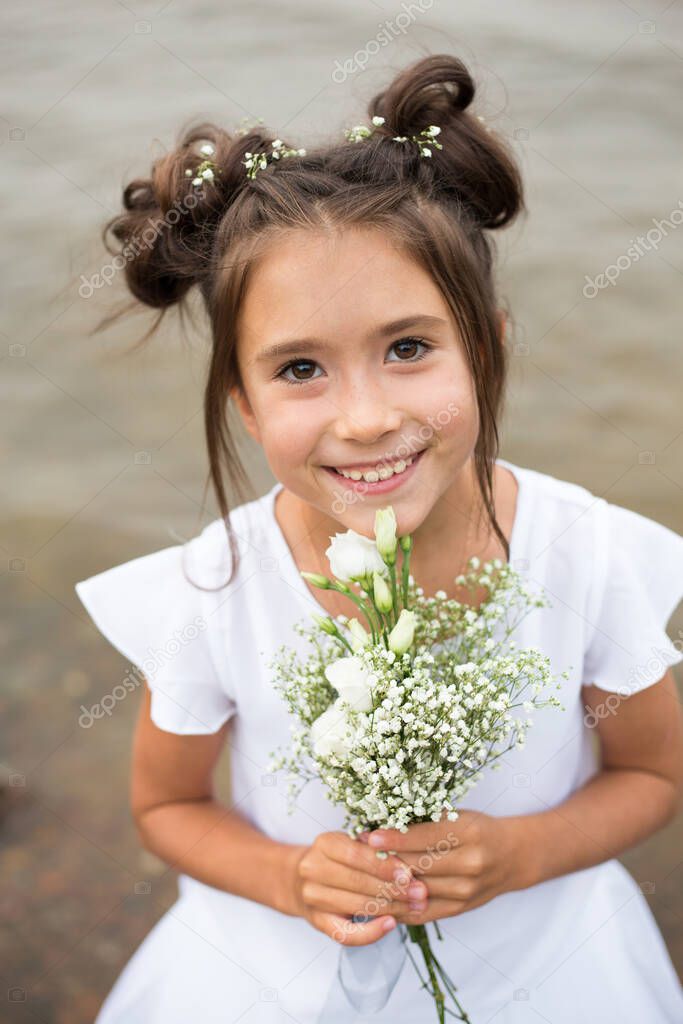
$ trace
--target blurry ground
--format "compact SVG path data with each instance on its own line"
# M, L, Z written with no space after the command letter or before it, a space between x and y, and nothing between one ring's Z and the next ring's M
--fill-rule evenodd
M136 945L175 898L174 874L140 850L127 811L128 759L138 694L87 730L78 726L81 705L91 706L123 676L126 665L97 633L74 594L73 583L112 565L185 539L216 513L199 509L205 472L200 409L204 354L201 332L184 344L173 319L142 354L118 356L150 323L143 315L93 339L87 332L122 295L117 281L86 299L78 297L79 274L91 275L107 261L97 241L101 223L118 208L121 185L148 166L188 117L202 115L234 127L243 116L262 117L296 145L364 119L364 103L392 72L428 50L458 52L471 62L482 85L479 110L512 140L526 175L530 216L502 244L504 290L518 321L502 456L577 483L683 533L683 420L680 403L683 230L670 229L654 251L622 268L614 285L587 299L583 285L627 253L631 240L679 207L680 187L680 95L683 76L683 10L679 4L606 2L429 5L360 71L341 82L337 64L367 53L378 29L404 9L394 2L259 3L137 4L47 2L6 10L2 155L6 298L0 330L1 393L5 415L0 536L4 568L2 729L1 878L13 880L0 894L0 1019L35 1024L87 1024ZM683 974L683 819L622 858L644 889L679 973ZM273 482L258 452L244 445L256 496ZM683 624L681 608L668 629L674 638Z

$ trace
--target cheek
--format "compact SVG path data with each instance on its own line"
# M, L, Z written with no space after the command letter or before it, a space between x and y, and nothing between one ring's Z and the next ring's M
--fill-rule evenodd
M431 376L430 382L425 382L425 387L414 393L411 400L416 413L415 420L425 425L420 429L420 440L439 445L456 443L465 446L470 445L477 435L479 427L478 407L473 383L469 377L459 374L442 374ZM431 436L426 436L428 430Z
M262 430L262 447L271 467L285 474L294 467L302 468L307 462L319 436L319 430L316 424L316 417L312 414L305 414L300 403L289 401L281 403L272 402L260 411Z

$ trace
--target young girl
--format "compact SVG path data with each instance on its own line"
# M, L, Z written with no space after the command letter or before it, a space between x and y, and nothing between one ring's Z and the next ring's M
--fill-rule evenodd
M664 629L683 592L683 538L650 519L608 502L575 484L497 458L499 420L506 376L505 323L493 282L491 231L510 223L523 205L518 171L504 145L470 109L475 85L461 61L446 55L425 58L403 72L370 103L368 122L309 154L260 129L230 133L204 123L124 191L125 212L107 226L124 247L127 282L136 298L163 312L198 285L206 307L213 346L206 393L205 421L212 480L222 514L189 543L159 550L77 583L78 595L103 634L145 675L147 686L133 745L132 810L143 846L180 871L178 900L141 944L106 1000L96 1024L322 1022L344 947L376 944L398 923L439 922L442 940L432 939L473 1024L677 1023L683 1020L683 991L643 891L616 857L673 820L683 789L683 729L671 666L683 657ZM411 570L428 595L439 589L464 600L454 582L470 555L507 560L553 601L521 622L514 639L549 655L554 672L570 671L559 696L565 708L538 711L525 747L512 752L459 803L459 819L374 835L388 857L342 831L343 811L328 801L321 783L309 783L289 816L285 780L267 772L271 752L288 744L290 718L266 665L281 644L300 644L292 626L316 613L353 614L347 598L308 587L300 571L329 573L325 551L333 534L351 529L372 538L375 511L389 504L395 509L399 534L414 535ZM252 438L261 445L277 483L263 496L228 510L225 474L238 491L245 476L225 419L231 398ZM423 1024L435 1018L433 1002L407 960L389 1000L371 1020ZM349 921L402 870L414 878L365 925ZM214 799L213 769L225 743L231 750L232 805ZM425 865L424 852L452 831L450 852Z

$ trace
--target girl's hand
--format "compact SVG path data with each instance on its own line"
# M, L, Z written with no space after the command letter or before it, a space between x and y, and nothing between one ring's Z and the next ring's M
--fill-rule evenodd
M414 905L413 913L403 919L410 924L420 924L459 914L479 906L506 892L534 885L534 869L529 859L528 844L521 839L526 833L523 817L492 817L483 813L462 810L456 821L427 822L409 826L407 832L379 829L359 836L369 849L394 850L416 875L426 883L428 894L427 899Z
M426 897L426 885L421 881L414 880L409 869L399 857L392 855L380 860L372 847L349 837L346 833L338 831L321 833L309 847L294 847L293 872L296 912L316 928L342 944L357 946L375 942L396 924L397 918L405 919L409 900L415 895ZM375 919L365 923L355 923L350 919L352 914L362 914Z

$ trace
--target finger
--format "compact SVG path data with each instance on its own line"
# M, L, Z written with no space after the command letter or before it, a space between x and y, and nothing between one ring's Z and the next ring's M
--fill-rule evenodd
M386 915L378 917L364 923L354 923L347 918L338 914L322 912L313 912L312 920L316 927L340 944L350 946L362 946L376 942L396 926L396 919Z
M398 922L404 924L423 924L433 921L439 921L446 918L456 916L468 910L473 909L474 904L464 901L436 899L429 900L424 910L420 911L412 911L408 908L397 912L395 916Z
M471 901L484 891L478 880L472 877L461 876L435 877L430 876L424 880L428 893L427 899L431 902L442 899L454 901Z
M445 850L456 847L462 843L463 827L457 828L458 822L441 821L419 823L408 826L406 833L392 829L379 829L369 833L367 837L367 843L369 847L382 851L393 850L400 856L403 852L424 850L437 845Z
M390 882L394 880L395 873L399 872L404 875L408 873L404 862L398 857L390 854L383 858L377 857L377 851L363 843L351 839L343 832L331 832L322 837L321 848L324 854L331 859L350 868L365 872L383 881Z
M448 811L444 809L440 820L435 822L426 822L416 823L408 826L406 832L393 829L377 829L364 834L369 845L379 850L395 850L399 855L406 850L424 849L428 846L436 845L440 840L448 840L452 846L460 846L478 839L482 821L487 817L480 811L461 810L457 812L458 818L454 821L448 820L447 815Z
M328 860L321 868L321 877L311 879L334 887L370 897L380 897L391 900L407 900L427 897L427 887L423 881L414 879L411 873L402 867L398 869L390 880L381 879L358 868L350 868L336 861Z
M467 876L479 874L482 870L483 860L482 851L477 847L469 847L465 846L460 848L456 847L445 852L439 852L439 848L431 847L420 852L403 852L401 858L414 876L425 880L437 877L460 875Z
M361 895L357 893L314 882L306 882L302 887L302 898L307 905L315 910L344 915L363 915L367 917L374 917L382 915L394 915L400 910L404 910L407 905L387 898Z

